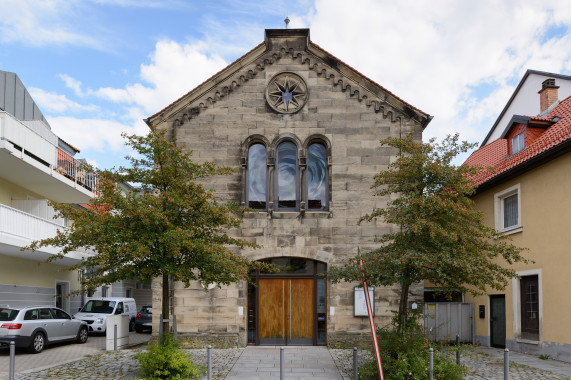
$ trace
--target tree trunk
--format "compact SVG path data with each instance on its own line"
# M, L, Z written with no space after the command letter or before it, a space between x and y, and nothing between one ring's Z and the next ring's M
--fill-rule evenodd
M398 317L398 331L402 331L402 329L406 327L407 320L408 306L408 296L410 284L406 283L401 283L401 294L399 306Z
M166 274L162 274L162 313L163 319L170 319L169 311L170 311L169 303L170 299L169 290L169 276ZM163 334L167 334L169 331L169 322L160 321L163 325ZM160 341L164 341L163 337L159 337Z

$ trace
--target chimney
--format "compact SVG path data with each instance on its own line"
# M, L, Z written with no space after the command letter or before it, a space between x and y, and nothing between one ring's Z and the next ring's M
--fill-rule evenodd
M552 104L558 100L558 88L560 87L555 85L555 79L551 78L542 82L542 89L538 92L540 95L540 113L541 113L548 109Z

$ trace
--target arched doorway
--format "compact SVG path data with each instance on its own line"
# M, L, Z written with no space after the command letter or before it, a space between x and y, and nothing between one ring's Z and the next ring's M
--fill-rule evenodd
M327 320L326 307L326 280L323 276L327 268L325 263L303 258L289 257L279 257L262 260L273 264L279 271L272 273L257 272L252 274L253 284L248 284L248 344L265 345L326 345L326 324Z

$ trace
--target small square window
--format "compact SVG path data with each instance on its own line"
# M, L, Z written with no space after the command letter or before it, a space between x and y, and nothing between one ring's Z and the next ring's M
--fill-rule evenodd
M512 138L512 155L514 155L524 150L524 135L525 134L521 133Z

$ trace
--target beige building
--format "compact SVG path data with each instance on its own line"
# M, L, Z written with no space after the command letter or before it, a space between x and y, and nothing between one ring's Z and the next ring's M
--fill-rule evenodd
M513 265L520 278L512 279L505 291L490 291L486 296L476 297L466 296L466 302L474 302L476 307L475 324L476 341L487 346L507 347L511 350L536 354L543 354L559 360L571 361L571 331L568 327L571 313L571 297L567 292L571 287L571 281L568 276L571 268L569 223L571 180L571 96L559 102L557 80L555 76L544 81L535 100L541 107L539 116L513 115L507 126L496 140L490 141L472 154L466 163L493 167L496 171L483 173L477 178L478 188L474 200L477 208L483 212L487 224L510 236L516 245L529 248L525 255L535 263Z
M404 101L311 42L308 29L266 30L264 42L163 110L146 120L149 125L164 129L199 162L209 160L236 168L236 175L214 179L209 185L223 201L236 201L255 210L244 217L241 229L233 233L243 238L258 243L262 248L239 253L255 260L269 260L282 268L279 274L252 274L256 287L243 282L230 286L216 287L206 292L198 282L187 288L175 283L173 298L178 332L199 342L224 345L267 344L296 344L319 345L355 342L370 331L366 317L362 316L362 294L355 290L356 283L334 284L319 275L355 253L374 247L374 236L391 230L393 226L380 222L357 225L359 218L376 206L381 208L388 199L372 196L373 175L388 167L396 152L379 144L380 139L390 136L399 137L413 131L418 141L431 117ZM375 309L378 325L388 323L392 310L398 309L398 295L393 288L375 289ZM160 281L153 284L155 310L160 310ZM422 300L422 285L411 289L413 299Z

